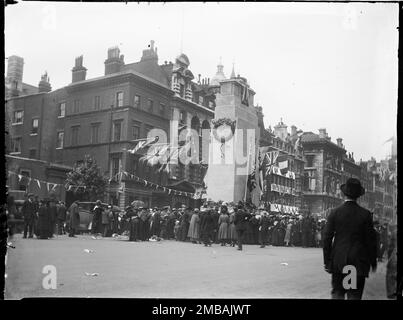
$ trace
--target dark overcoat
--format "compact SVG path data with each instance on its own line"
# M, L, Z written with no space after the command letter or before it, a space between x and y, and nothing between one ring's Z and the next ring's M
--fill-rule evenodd
M202 237L208 235L206 236L210 236L211 235L213 231L215 226L215 222L213 217L211 213L209 211L202 214L200 220L200 233Z
M332 210L328 217L324 233L323 246L324 264L330 273L343 273L343 268L347 265L351 265L355 267L357 271L357 275L368 277L370 266L376 267L377 250L376 243L376 235L373 225L371 212L359 206L355 201L347 201L342 205Z

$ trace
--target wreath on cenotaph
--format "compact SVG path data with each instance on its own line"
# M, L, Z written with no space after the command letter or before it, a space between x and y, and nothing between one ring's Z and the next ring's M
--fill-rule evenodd
M232 120L228 118L218 118L220 119L212 120L213 128L213 134L216 140L220 142L225 142L230 140L235 132L236 120Z

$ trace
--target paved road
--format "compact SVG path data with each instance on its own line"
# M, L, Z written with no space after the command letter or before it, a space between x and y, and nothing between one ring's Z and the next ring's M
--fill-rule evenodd
M50 240L23 239L17 234L12 242L16 249L10 249L7 260L6 299L19 299L25 297L208 297L216 298L235 297L252 298L329 298L330 288L330 276L322 270L322 250L315 248L266 247L262 249L255 245L245 245L242 253L231 247L214 246L208 248L202 245L172 241L150 242L130 242L119 239L108 238L95 240L85 234L72 239L62 235ZM381 267L379 272L370 276L364 294L364 299L385 299L385 276ZM45 276L42 272L45 265L55 265L57 272L57 289L43 289L42 281ZM99 276L87 276L86 273L99 273ZM88 254L85 249L94 250Z

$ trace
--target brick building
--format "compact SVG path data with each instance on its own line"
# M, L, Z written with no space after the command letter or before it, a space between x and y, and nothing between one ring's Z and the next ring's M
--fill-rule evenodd
M151 129L160 129L166 133L167 143L171 137L170 126L171 119L179 122L178 131L191 128L198 131L201 139L201 128L210 128L210 120L214 117L215 95L219 90L219 85L209 83L209 79L200 79L200 74L197 83L189 69L190 61L184 53L177 57L174 63L159 64L157 51L152 40L150 45L144 50L140 61L126 65L118 47L108 49L104 75L93 79L86 79L86 69L83 63L83 56L76 58L72 73L72 83L52 92L46 73L42 78L38 88L39 93L17 96L17 93L7 101L7 113L10 120L10 154L28 158L33 158L65 167L71 167L81 162L86 154L92 155L96 160L103 174L111 179L106 200L123 207L135 199L143 200L149 205L191 203L192 199L182 196L172 196L126 177L119 181L114 178L118 172L124 171L161 186L188 192L193 192L202 186L203 170L199 165L172 165L168 173L161 174L156 168L139 161L142 152L133 155L125 151L133 148L140 139L146 139Z

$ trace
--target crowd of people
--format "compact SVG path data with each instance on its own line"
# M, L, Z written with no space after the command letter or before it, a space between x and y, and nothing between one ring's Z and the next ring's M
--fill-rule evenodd
M217 203L203 206L199 208L193 208L183 205L178 208L172 208L168 206L149 208L130 205L121 213L112 210L112 204L105 208L101 204L101 200L97 200L93 209L93 216L89 231L95 236L110 237L116 235L129 235L129 241L144 241L173 240L207 245L216 244L235 247L238 243L265 246L321 247L326 220L309 214L303 215L291 215L274 212L270 212L264 208L254 208L242 202L235 204ZM74 201L72 205L67 208L64 202L49 198L40 200L30 192L21 209L24 221L23 238L31 238L35 235L40 239L51 239L55 234L60 235L66 234L74 238L79 231L80 220L79 207L79 201ZM374 226L377 232L378 252L378 260L382 261L388 249L388 225L375 222ZM16 209L10 200L7 208L12 214Z
M240 237L243 244L255 244L263 247L267 245L280 246L320 247L325 221L324 219L316 220L310 215L303 217L302 215L296 216L274 213L270 214L264 209L251 208L241 202L236 205L207 205L194 209L190 207L173 208L167 207L150 209L143 207L136 207L130 206L126 207L120 231L130 233L129 241L146 241L150 239L174 239L178 241L188 241L194 243L202 243L207 246L213 243L232 246L237 244Z

